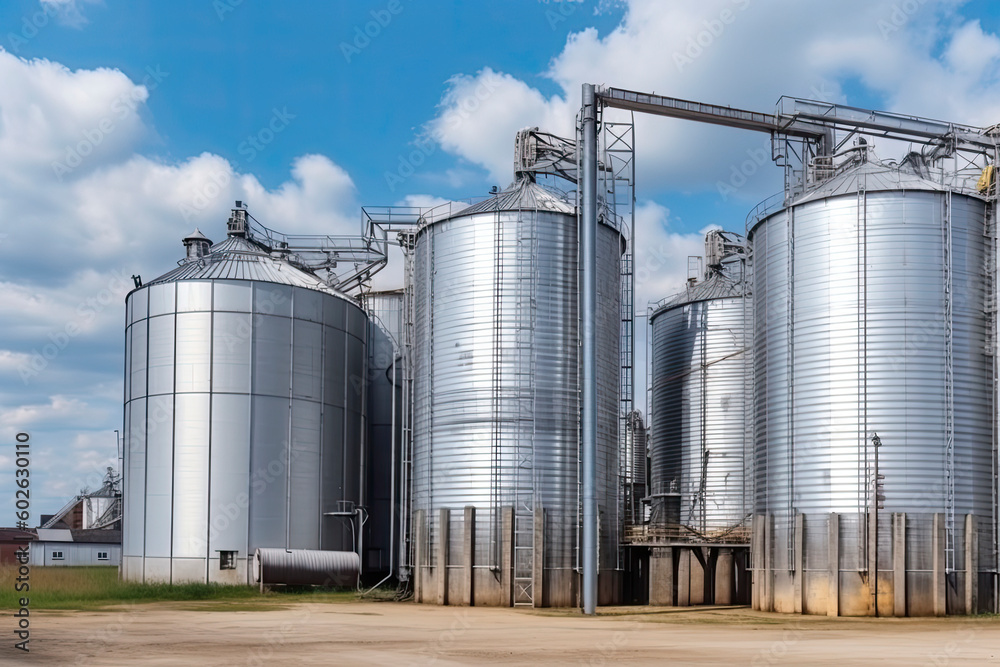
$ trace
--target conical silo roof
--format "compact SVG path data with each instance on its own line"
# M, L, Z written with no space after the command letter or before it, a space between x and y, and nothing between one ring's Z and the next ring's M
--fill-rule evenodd
M242 236L232 236L212 246L209 253L200 259L184 261L178 267L146 284L154 284L187 280L247 280L273 283L311 289L341 296L345 295L325 284L318 276L295 266L283 257L273 255L264 247Z

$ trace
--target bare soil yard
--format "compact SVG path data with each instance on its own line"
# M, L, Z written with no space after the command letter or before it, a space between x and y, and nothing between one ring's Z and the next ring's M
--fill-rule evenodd
M742 608L665 609L642 607L604 609L593 619L572 611L445 607L387 602L295 602L285 605L208 601L120 605L99 611L39 611L31 613L31 654L14 651L11 618L5 613L7 645L0 647L0 664L77 665L449 665L481 664L610 665L657 664L684 665L1000 665L1000 618L887 619L829 619L821 617L793 617L755 612Z

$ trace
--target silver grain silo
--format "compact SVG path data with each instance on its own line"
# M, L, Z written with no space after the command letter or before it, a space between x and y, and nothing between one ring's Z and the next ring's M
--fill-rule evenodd
M200 232L184 240L189 252L179 267L131 292L126 298L125 463L123 578L138 581L251 583L249 561L258 547L355 551L351 528L342 517L322 515L346 509L342 501L360 504L365 423L367 316L351 299L327 287L314 274L294 267L283 253L267 248L245 235L238 208L231 220L229 238L213 246Z
M706 272L700 279L692 277L684 291L657 304L650 315L651 341L650 500L649 541L668 546L654 549L653 558L669 558L668 569L673 570L675 560L686 559L684 570L695 575L677 583L677 595L672 590L662 599L655 594L659 582L653 581L653 604L731 603L743 597L747 582L735 575L746 554L746 548L733 546L747 543L752 494L747 452L746 421L750 370L750 335L745 324L749 296L745 274L746 242L739 234L712 230L706 237ZM685 544L701 551L698 559ZM650 576L664 576L658 570Z
M579 384L578 227L575 204L523 177L507 189L476 205L425 223L417 232L414 249L414 366L413 503L417 600L453 604L565 606L577 605L580 519L579 454L580 388ZM617 446L619 359L621 234L605 219L598 232L598 491L602 605L614 602L618 595L619 467Z
M871 162L859 157L773 214L751 221L750 239L754 297L755 435L754 608L767 610L837 615L939 615L991 608L995 573L993 523L995 519L991 318L986 206L981 195L955 175Z
M744 254L733 254L716 264L710 265L703 280L691 280L684 291L658 305L650 315L652 360L650 440L652 523L675 528L675 537L697 541L742 539L741 531L749 519L751 477L746 473L745 446L745 398L749 338L744 326L745 297ZM707 245L724 234L738 241L741 252L745 245L738 235L714 231L708 234Z
M373 583L392 574L398 575L401 516L402 505L403 423L405 403L403 394L404 374L402 354L403 338L403 291L368 292L364 296L364 306L372 324L369 328L368 355L367 411L368 421L368 446L366 459L368 520L365 527L365 571L369 577L377 576Z

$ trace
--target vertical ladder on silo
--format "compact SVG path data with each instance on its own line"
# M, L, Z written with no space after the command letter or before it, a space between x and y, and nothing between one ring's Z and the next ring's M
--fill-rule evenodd
M997 459L998 437L997 403L998 397L997 374L997 291L997 247L996 212L997 192L994 176L987 185L984 224L985 251L984 256L983 271L985 290L985 312L987 324L987 331L985 352L988 360L988 370L991 379L992 423L992 505L993 519L991 527L993 546L997 545L998 535L997 514L998 500L998 463ZM993 164L997 163L996 149L993 156Z
M859 181L857 197L857 310L858 314L857 355L859 410L858 418L859 498L859 513L862 519L858 521L858 539L859 561L869 573L873 569L874 561L871 545L871 521L867 519L874 510L872 447L869 450L868 395L867 280L867 207L866 184L863 175Z
M494 218L494 249L492 353L491 364L492 383L491 408L491 538L490 552L492 561L490 566L496 576L502 566L502 543L506 538L502 526L502 508L505 500L502 496L501 489L504 462L503 453L503 392L502 388L503 372L503 285L504 276L503 222L499 207L499 196L496 200L497 209Z
M412 479L413 394L414 382L412 366L414 339L414 257L415 233L411 231L399 232L399 241L404 253L404 289L402 311L403 342L401 340L402 370L402 390L401 459L400 464L401 478L399 487L401 496L399 538L400 542L399 569L401 578L409 576L413 562L410 522L410 506Z
M620 399L619 430L621 461L620 465L625 495L625 506L624 519L627 524L635 523L636 517L635 505L638 501L634 496L636 471L633 458L635 445L634 435L629 427L629 420L634 407L632 391L633 381L634 338L633 317L634 307L633 276L634 264L633 245L630 240L621 261L621 314L620 337L621 344L620 357Z
M516 385L513 397L516 404L515 470L515 484L513 581L515 606L534 606L536 592L534 588L535 498L534 434L535 354L534 335L536 306L535 291L539 280L537 254L537 212L528 212L532 219L529 223L525 221L525 212L519 209L517 213L516 237L514 241L515 259L518 270L515 287L516 301L514 305L517 320L513 332L516 351Z
M945 193L942 230L943 234L944 301L945 367L945 454L946 508L945 520L946 534L946 573L952 573L956 570L955 516L955 471L954 448L954 383L953 360L953 278L952 227L951 223L952 209L952 194L950 190Z

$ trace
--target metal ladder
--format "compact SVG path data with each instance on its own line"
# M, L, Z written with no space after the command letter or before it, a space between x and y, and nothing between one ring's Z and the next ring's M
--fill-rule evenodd
M616 534L624 538L626 526L641 522L640 499L636 497L635 443L634 434L630 428L630 416L635 408L634 385L634 253L636 241L635 214L635 201L634 120L611 122L601 119L600 128L601 155L606 168L599 171L600 186L615 222L626 239L626 246L620 262L620 334L618 433L617 448L618 452L619 482L613 528ZM623 551L619 548L617 567L624 568Z
M953 265L951 213L952 215L952 194L950 190L945 195L942 230L943 234L944 269L945 385L945 487L946 573L953 573L956 569L955 518L954 404L953 337Z
M993 182L988 184L984 221L984 234L986 248L983 270L986 302L984 308L987 320L986 354L988 361L988 370L991 380L992 420L992 509L993 515L990 528L994 547L994 572L1000 571L1000 555L996 548L998 536L998 435L998 427L997 412L998 408L997 325L997 231L996 227L997 207L997 189L994 176ZM993 164L997 164L999 157L995 149L993 157ZM994 575L994 587L997 580Z
M535 601L534 578L535 506L534 423L534 400L535 370L534 335L536 306L534 290L538 282L537 269L537 235L535 213L530 212L531 220L527 222L523 211L518 210L514 248L517 267L531 267L531 276L515 275L516 313L516 326L513 332L516 355L515 385L510 397L517 408L512 417L516 423L514 448L515 504L513 516L514 543L513 576L515 606L533 606Z
M416 234L412 232L400 232L398 238L404 253L404 287L402 321L403 333L402 350L402 411L400 479L401 513L399 536L400 543L399 578L405 582L411 575L414 561L413 544L411 537L412 507L411 481L413 477L412 463L414 379L412 367L413 361L414 333L414 253Z
M503 418L502 409L503 393L502 389L503 335L502 327L503 315L503 267L504 263L503 244L503 223L499 207L494 214L494 257L492 353L491 367L492 379L491 410L491 540L490 551L492 559L491 568L495 573L499 573L502 563L501 551L503 542L506 538L502 526L502 508L505 499L501 497L501 485L503 478Z
M857 238L856 248L857 256L857 342L857 388L859 408L857 431L858 435L858 508L859 512L858 535L859 563L863 563L866 571L871 568L870 547L870 522L867 518L872 509L871 505L872 493L872 463L868 445L867 389L867 236L866 183L863 179L859 183L856 208Z

